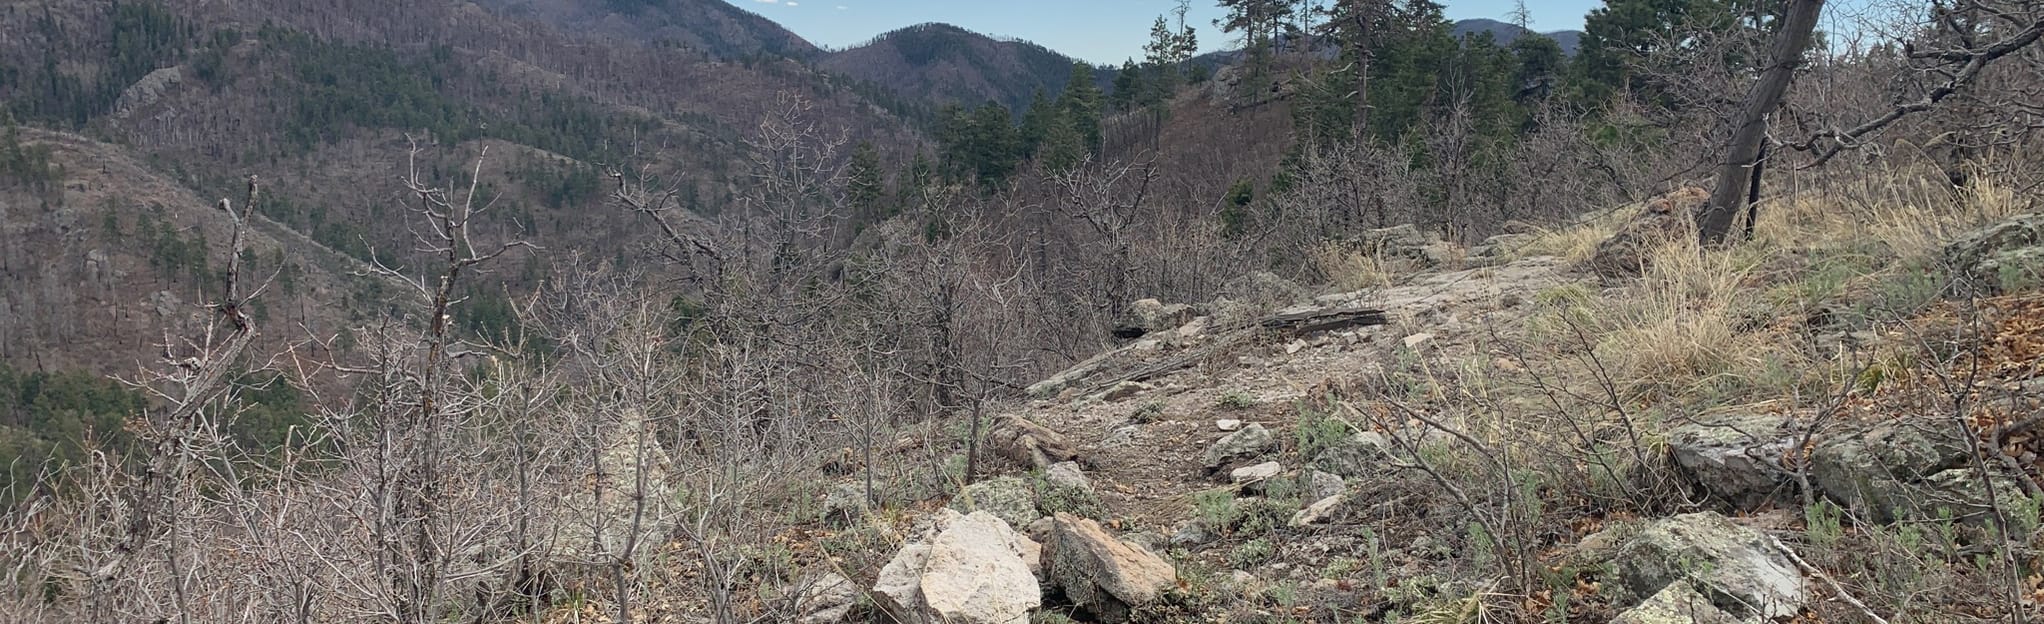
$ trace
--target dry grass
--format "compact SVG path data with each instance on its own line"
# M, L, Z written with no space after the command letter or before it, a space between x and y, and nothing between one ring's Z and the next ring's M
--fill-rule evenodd
M1398 261L1381 258L1347 246L1333 243L1323 243L1311 251L1310 256L1313 268L1340 292L1351 292L1374 288L1391 287L1401 273L1409 272L1411 268Z

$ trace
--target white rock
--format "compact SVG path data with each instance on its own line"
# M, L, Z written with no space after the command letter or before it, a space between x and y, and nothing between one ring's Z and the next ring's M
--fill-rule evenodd
M1300 527L1318 523L1328 519L1345 499L1345 495L1337 494L1322 499L1297 512L1290 521L1291 526Z
M1239 484L1261 481L1277 477L1283 473L1284 467L1279 462L1266 462L1263 463L1236 469L1231 472L1231 479L1234 483Z
M926 607L943 621L965 624L1025 624L1030 611L1041 605L1041 595L1036 578L1025 561L1026 548L1022 544L1027 540L1014 533L1004 521L984 512L975 512L956 522L938 536L931 545L920 579L920 591Z
M1409 349L1416 348L1434 339L1436 335L1429 333L1419 333L1408 336L1403 339L1404 346Z
M1229 432L1235 431L1239 429L1244 425L1243 421L1235 419L1221 419L1215 421L1215 425L1220 431Z

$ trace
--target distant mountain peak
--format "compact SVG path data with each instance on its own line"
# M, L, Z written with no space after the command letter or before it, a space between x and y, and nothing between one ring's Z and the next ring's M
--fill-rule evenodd
M1458 21L1451 26L1451 33L1460 40L1481 33L1489 33L1498 45L1507 45L1524 36L1531 34L1539 34L1555 40L1566 54L1573 56L1580 47L1581 31L1568 30L1539 33L1515 24L1491 19L1476 18Z
M566 33L585 33L644 43L677 44L697 49L716 57L733 58L761 55L809 58L821 52L818 47L772 20L722 0L474 0L486 9L511 17L544 22Z

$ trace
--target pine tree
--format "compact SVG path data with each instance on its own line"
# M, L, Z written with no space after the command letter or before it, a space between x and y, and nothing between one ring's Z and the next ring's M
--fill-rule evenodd
M1249 65L1253 75L1262 76L1268 73L1276 41L1295 10L1289 0L1220 0L1221 6L1227 10L1226 16L1214 23L1226 33L1239 33L1241 48L1247 52L1250 60Z
M1142 69L1130 58L1119 68L1114 79L1113 90L1108 100L1112 110L1119 112L1126 112L1136 107L1140 101L1145 88Z

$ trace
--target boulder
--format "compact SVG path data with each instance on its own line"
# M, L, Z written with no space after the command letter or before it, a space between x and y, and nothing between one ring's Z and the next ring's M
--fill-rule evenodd
M2000 291L2006 278L2025 279L2035 283L2044 267L2039 261L2044 259L2044 214L2026 214L1984 227L1959 238L1947 245L1943 252L1944 261L1957 273L1970 279L1984 291L1991 293Z
M866 516L870 507L863 485L856 483L841 483L831 487L823 502L823 517L826 522L835 526L847 526L855 524Z
M1176 573L1171 564L1146 549L1126 543L1112 536L1096 522L1067 514L1057 514L1049 546L1049 579L1051 584L1061 590L1074 605L1091 613L1101 622L1119 623L1129 621L1132 609L1154 602L1168 589L1176 585Z
M978 511L987 512L1013 526L1026 526L1042 516L1038 511L1035 494L1028 481L1017 477L1008 476L993 478L966 486L951 502L949 507L963 513Z
M1130 304L1112 331L1115 336L1124 339L1134 339L1150 334L1174 330L1190 322L1198 316L1198 311L1191 306L1183 304L1166 304L1156 299L1141 299Z
M1092 490L1092 485L1089 478L1085 476L1078 462L1067 462L1056 463L1046 470L1044 474L1046 482L1053 486Z
M1621 613L1611 620L1611 624L1746 624L1740 620L1718 608L1707 597L1697 592L1687 581L1679 581L1669 585L1636 606Z
M1693 214L1709 200L1709 192L1697 187L1685 187L1650 200L1636 216L1619 228L1615 234L1598 245L1588 263L1588 268L1600 276L1607 278L1635 277L1643 274L1660 248L1672 242L1695 236Z
M1774 547L1768 537L1712 512L1702 512L1609 529L1620 533L1584 540L1612 544L1605 556L1618 577L1611 586L1625 603L1648 600L1674 584L1684 582L1719 609L1739 618L1771 620L1796 615L1808 600L1803 580L1794 564Z
M1037 580L1027 561L1033 543L1015 533L1007 523L984 512L975 512L958 521L938 535L931 545L920 579L920 591L925 607L941 621L962 624L1026 624L1029 613L1042 603Z
M1209 472L1219 469L1229 462L1237 459L1253 457L1266 451L1277 444L1276 438L1260 424L1251 423L1221 439L1208 449L1203 456L1205 466Z
M921 593L921 576L931 548L927 544L913 543L904 546L879 572L871 592L877 606L895 621L907 624L924 621L923 601Z
M1801 441L1802 432L1788 416L1742 413L1716 416L1672 428L1666 436L1670 459L1699 486L1717 498L1742 506L1756 504L1794 490L1792 475L1778 463Z
M1041 597L1037 576L1042 569L1041 546L1014 531L1007 523L985 511L969 514L941 513L932 519L927 543L909 543L880 571L872 591L876 604L896 622L917 623L1024 624L1029 612L1040 605Z
M1820 440L1811 453L1809 476L1813 487L1865 519L1882 522L1937 519L1943 515L1941 507L1963 516L1968 506L1985 506L1988 492L1972 466L1969 441L1947 421L1906 419L1878 424ZM2022 491L2017 478L2007 474L1998 462L1989 462L1998 493L2019 498Z
M1305 494L1305 500L1312 500L1316 501L1346 493L1346 482L1341 476L1323 471L1308 469L1301 476L1301 489Z

